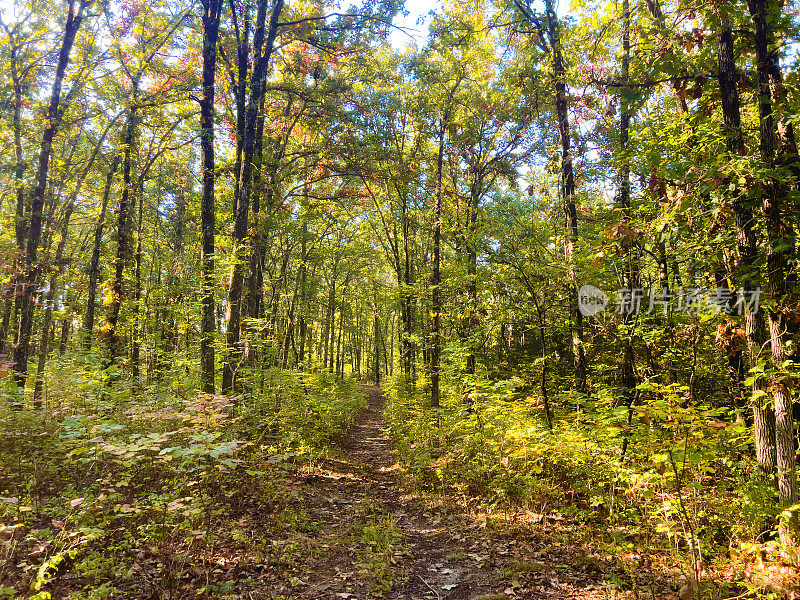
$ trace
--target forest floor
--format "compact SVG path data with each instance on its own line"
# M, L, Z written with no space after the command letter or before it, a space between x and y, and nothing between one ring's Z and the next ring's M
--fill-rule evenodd
M524 510L499 512L476 499L421 492L400 468L383 416L383 396L378 388L368 387L368 405L332 448L311 460L293 453L266 456L253 453L258 472L243 467L218 474L216 468L189 472L196 478L205 475L202 494L161 467L154 456L161 441L142 458L151 467L132 480L118 481L124 473L115 471L113 462L102 467L113 487L136 488L117 493L114 500L74 498L61 521L42 507L58 505L79 492L75 484L44 485L38 508L24 523L0 522L0 598L30 598L23 590L42 590L35 598L82 600L109 598L161 600L391 600L621 599L625 598L676 599L675 589L680 586L678 571L666 556L608 550L609 532L599 523L583 523L552 515L536 515ZM78 478L85 483L99 474L89 469ZM169 432L154 435L174 443L176 438ZM65 496L58 496L58 486L65 487Z
M459 510L456 503L434 502L418 496L402 477L389 436L383 431L382 396L378 388L368 388L369 404L341 444L341 454L306 470L296 485L308 519L320 525L308 533L305 542L314 554L307 562L290 566L291 575L275 582L274 598L351 600L372 598L457 600L527 598L607 598L626 597L612 587L613 570L603 556L571 541L558 522L510 520L488 526L485 518ZM646 576L650 597L669 598L675 595Z

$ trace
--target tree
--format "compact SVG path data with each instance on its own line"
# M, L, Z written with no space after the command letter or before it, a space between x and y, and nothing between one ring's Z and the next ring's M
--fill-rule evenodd
M214 277L215 229L216 225L214 196L215 176L214 131L214 105L217 47L223 0L204 0L203 5L203 96L201 104L201 160L203 168L202 179L203 186L201 211L202 225L202 253L201 257L203 268L201 295L202 308L200 354L202 386L204 392L215 393L215 377L214 334L216 329L214 321Z
M8 37L8 67L11 75L13 95L12 100L13 105L12 118L14 163L13 174L15 193L15 239L16 243L15 270L19 271L19 262L24 258L27 230L24 175L28 167L23 150L23 124L22 111L25 100L25 91L32 86L39 64L34 48L39 36L29 29L28 23L33 17L33 13L29 13L17 21L12 27L8 25L0 18L0 24ZM11 287L5 293L2 323L0 323L0 354L4 354L8 336L12 304L20 305L13 302L14 293L20 284L18 273L12 278Z
M718 66L726 150L730 161L746 153L741 122L741 108L737 84L737 75L734 54L732 29L724 12L720 16L721 21L718 42ZM748 289L755 289L758 285L757 245L754 215L747 189L742 189L732 181L733 186L732 195L737 234L738 266L735 279ZM776 466L775 443L775 415L771 407L765 407L758 395L754 395L750 403L753 413L757 461L766 474L774 472ZM745 331L749 357L747 370L757 366L766 340L766 333L762 313L748 309L745 314Z
M569 301L571 308L571 331L574 366L574 385L577 390L585 391L587 383L586 361L583 336L583 317L578 308L577 289L577 275L575 269L575 246L578 236L575 179L571 146L571 137L568 110L566 71L562 50L561 33L561 25L551 0L545 1L545 23L534 13L529 5L515 0L516 5L522 15L539 33L539 42L543 44L547 41L546 50L550 53L554 86L554 99L555 113L561 150L562 199L565 218L564 252L568 268Z
M106 329L109 364L116 363L122 351L122 338L119 325L120 315L128 291L125 287L124 274L126 269L133 261L136 274L134 314L138 330L139 278L137 269L140 265L140 258L135 251L133 223L138 200L141 216L143 199L140 192L149 167L153 163L140 156L143 111L158 105L158 100L170 87L155 86L152 90L143 90L142 86L147 74L161 58L158 53L164 45L173 41L172 35L185 19L183 11L176 16L158 14L139 6L131 7L127 22L118 30L109 24L115 51L126 80L118 84L125 103L127 115L121 142L122 158L122 189L116 215L116 252L111 290L111 300L108 306ZM145 35L144 24L150 24L155 30L154 36ZM138 356L132 361L134 377L138 379ZM138 331L134 331L134 355L138 352ZM135 27L138 20L143 27Z
M265 40L266 0L260 0L253 45L254 64L249 98L245 120L241 170L237 176L239 180L235 202L235 221L233 234L234 244L234 259L230 274L228 299L225 320L227 347L227 354L223 367L222 392L227 393L234 389L236 372L241 354L240 339L244 275L245 247L243 243L247 234L248 218L253 182L254 157L256 144L257 118L262 96L264 91L263 84L274 46L280 16L283 5L283 0L276 0L271 13L268 30Z
M18 314L18 328L13 355L15 366L15 378L20 395L24 390L27 376L30 341L36 292L41 276L41 266L38 261L37 255L41 239L46 188L49 180L50 160L54 140L61 124L65 109L61 102L62 90L71 53L78 32L85 17L85 11L93 4L93 0L70 0L61 44L41 142L34 187L31 192L30 201L30 212L24 261L24 282ZM64 104L68 104L70 97L80 87L76 82L70 89Z
M88 292L83 324L83 334L84 346L87 351L92 349L93 334L97 296L97 286L100 279L100 256L107 209L114 179L120 163L121 156L117 153L112 159L107 169L101 206L95 227L93 243L89 269L89 275Z
M766 268L770 294L775 304L768 309L769 335L773 363L778 370L771 383L774 403L776 456L779 499L784 507L794 506L798 498L798 488L794 442L793 401L787 377L779 371L791 355L787 342L797 328L787 320L786 307L793 305L793 294L788 283L786 265L794 253L794 248L792 227L784 217L786 199L790 188L787 180L799 161L791 124L785 123L779 128L780 119L776 114L775 105L781 101L782 80L777 52L774 48L774 20L780 13L779 4L768 0L748 0L748 6L755 25L755 39L758 99L760 156L766 170L760 191L766 226ZM781 522L781 539L785 546L796 549L800 541L800 516L796 509L790 509L790 516ZM776 168L789 170L788 174L775 176Z

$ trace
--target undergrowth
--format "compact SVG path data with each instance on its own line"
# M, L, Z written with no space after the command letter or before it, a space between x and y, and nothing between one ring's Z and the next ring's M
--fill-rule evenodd
M253 583L223 565L216 553L223 546L245 542L263 561L277 566L314 554L299 541L275 544L268 532L240 524L256 514L265 523L271 515L274 526L313 530L313 523L282 522L294 513L301 520L297 494L291 495L279 483L290 476L297 461L313 460L329 451L331 442L344 433L367 400L361 388L353 379L338 380L330 373L303 374L271 369L248 387L254 391L232 397L192 393L192 382L166 377L134 389L121 381L109 386L108 375L89 363L53 375L46 406L41 411L0 401L0 598L87 598L125 597L131 589L158 597L179 597L190 589L192 598L219 597ZM10 378L0 383L11 386Z
M456 499L483 513L489 525L501 513L513 519L527 516L530 523L563 522L575 543L591 544L611 565L608 584L640 594L642 582L660 576L705 598L746 597L781 597L794 589L790 571L776 560L774 490L750 459L748 429L726 410L687 401L687 390L678 386L640 385L638 402L628 426L628 408L619 402L619 390L601 388L591 397L557 397L552 431L547 428L540 399L526 391L520 378L493 382L469 376L443 390L440 408L430 408L425 386L396 377L387 384L385 414L402 463L422 489Z

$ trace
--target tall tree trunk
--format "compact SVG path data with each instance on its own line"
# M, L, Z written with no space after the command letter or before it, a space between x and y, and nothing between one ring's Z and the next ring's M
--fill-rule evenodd
M463 80L459 77L454 83L447 97L443 116L439 125L438 136L438 150L436 168L433 220L433 260L431 284L431 299L433 316L432 321L432 341L429 351L429 363L431 383L431 406L437 409L440 405L440 365L442 341L441 326L441 316L443 308L441 289L441 248L443 221L443 177L445 142L445 135L450 119L454 95Z
M262 89L259 93L260 102L256 126L255 145L253 155L253 179L251 204L253 216L250 237L250 260L246 288L245 292L247 297L246 316L255 319L259 315L260 303L263 297L263 271L261 267L264 261L266 252L266 236L265 225L269 218L269 212L272 207L272 196L271 191L267 193L268 199L265 211L267 215L262 215L261 198L263 189L262 176L265 96L266 74L262 81Z
M201 258L202 266L201 301L202 306L200 351L201 383L203 392L214 394L215 390L215 364L214 335L216 329L214 319L215 192L214 118L214 102L217 48L218 37L223 0L203 0L203 97L201 103L201 156L203 172L202 179L201 218L202 242Z
M444 148L444 138L447 118L441 122L439 133L436 182L433 221L433 269L431 281L431 299L433 316L432 323L432 341L430 349L431 407L436 408L440 407L440 381L441 325L442 300L441 293L441 273L440 269L441 257L441 245L443 213L443 183L442 179ZM377 333L377 315L375 321ZM376 350L376 365L377 363L377 348Z
M13 175L16 201L15 230L15 237L17 253L14 259L14 266L17 271L19 266L24 260L27 226L25 208L24 176L27 166L24 160L22 144L22 134L21 111L23 100L22 81L23 75L20 71L18 51L19 47L15 40L16 29L9 31L9 53L11 76L13 84L14 103L13 118L14 152L14 171ZM19 292L23 283L21 275L18 271L12 278L8 290L2 294L5 298L2 322L0 324L0 355L5 353L9 329L12 305L16 305L18 310L21 299Z
M243 23L244 31L242 32L237 16L235 0L229 0L231 12L237 43L237 72L230 71L230 78L234 93L236 109L236 157L234 165L235 180L234 185L234 199L239 198L240 176L243 156L247 105L247 88L249 69L249 63L248 56L249 52L250 20L250 2L244 3ZM234 202L234 212L237 204ZM216 48L214 58L216 62Z
M393 375L394 355L395 323L396 324L394 312L388 318L388 324L386 330L387 333L384 339L384 348L386 351L386 363L387 375L391 377ZM388 349L386 348L387 340L388 338Z
M552 431L552 415L548 390L547 387L548 361L548 351L546 335L546 326L544 314L534 289L529 290L535 306L539 323L538 327L540 340L542 365L540 380L540 392L542 396L546 421L548 429Z
M283 0L275 0L270 21L266 42L264 44L264 24L266 17L267 0L260 0L257 19L257 27L254 37L254 66L251 84L251 97L247 108L241 170L239 175L240 185L235 203L235 219L233 235L233 245L234 262L231 270L227 308L225 319L226 329L227 355L224 362L222 387L223 393L228 393L235 387L235 376L241 354L240 340L244 271L244 265L246 261L244 242L247 236L249 205L252 187L252 175L258 112L261 94L263 90L262 81L266 76L267 67L272 53L280 15L283 5Z
M278 338L278 329L279 313L282 303L281 301L288 290L288 284L287 271L291 257L292 245L287 244L282 256L281 260L279 273L277 277L270 275L272 281L269 307L270 311L268 328L262 336L265 340L271 340L274 344ZM263 262L257 266L260 272L265 270L265 265ZM277 365L280 364L276 359L272 364ZM259 306L263 306L264 302L259 302ZM280 344L277 344L277 350L280 350ZM266 252L263 257L266 258Z
M19 60L16 44L10 42L10 52L11 74L13 85L14 102L13 119L14 141L14 182L16 203L15 238L19 255L17 259L22 260L25 249L25 242L27 235L27 228L25 214L24 174L26 169L22 145L22 134L21 111L23 102L22 77L19 71Z
M281 366L284 370L288 368L289 352L294 339L296 302L300 292L302 274L298 273L295 280L293 295L289 307L286 319L286 325L284 333L281 354Z
M576 390L585 391L587 383L586 362L583 341L583 317L577 307L577 279L575 263L575 245L578 235L578 224L575 197L575 186L571 146L570 129L567 108L567 98L565 78L565 70L561 54L560 35L560 27L550 0L548 0L548 19L551 38L553 42L553 62L556 81L556 100L559 130L562 149L562 173L564 208L566 219L565 254L567 262L570 288L569 292L572 330L572 346L574 361L574 379Z
M20 267L24 263L25 245L27 230L24 175L27 168L22 145L22 130L21 111L23 104L23 85L28 73L34 66L23 67L20 63L20 51L26 45L25 36L20 34L21 23L11 28L0 20L1 24L8 34L8 54L13 93L13 116L14 162L13 177L15 193L15 231L16 253L13 259L14 272L7 289L3 291L4 304L2 321L0 321L0 356L6 353L13 305L15 314L18 314L22 299L20 292L25 287ZM19 329L15 329L15 344Z
M261 200L263 191L262 176L265 95L266 89L266 73L259 93L260 101L256 125L255 144L253 155L252 196L250 201L252 216L252 222L249 228L249 263L243 293L245 297L241 337L245 338L243 345L244 349L243 362L250 365L256 361L256 348L257 328L253 326L261 311L264 297L264 268L266 259L268 234L266 228L272 203L271 193L267 193L266 214L262 214ZM273 284L273 291L277 288Z
M360 315L361 307L359 304L354 316L354 327L352 341L353 368L358 378L360 378L361 374L360 365L361 353L360 330L361 320Z
M332 275L327 305L323 339L324 348L323 349L323 369L328 369L328 364L332 354L332 342L335 336L334 326L335 316L335 303L336 299L335 295L336 287L336 269L334 264L334 270Z
M118 322L124 297L124 273L125 267L133 256L131 222L136 201L135 194L134 171L138 153L139 119L138 97L139 93L139 75L131 80L132 90L127 122L123 142L124 147L123 160L123 187L117 214L117 238L112 285L112 295L107 314L109 359L109 364L115 363L121 351Z
M578 225L575 195L575 186L574 171L571 150L571 137L567 101L566 72L562 54L561 37L561 26L555 11L552 0L545 0L547 23L547 30L552 57L552 65L555 84L555 102L558 128L561 147L561 161L563 204L565 216L565 236L564 249L568 272L571 335L574 364L574 386L579 391L585 391L587 383L586 361L583 343L583 316L578 309L577 292L577 278L575 262L575 245L578 235Z
M306 371L306 356L305 358L307 332L306 315L308 310L307 301L307 267L308 255L307 248L308 224L304 215L301 234L300 295L299 337L299 348L298 365L301 370Z
M470 207L468 225L467 253L468 257L468 283L467 287L469 300L469 309L467 317L468 321L466 329L468 344L465 373L474 375L476 364L474 334L478 320L477 252L477 220L483 186L483 176L477 173L473 182L470 197Z
M41 268L37 261L37 254L42 231L42 220L45 195L49 179L49 164L54 140L61 123L64 110L60 105L62 88L73 44L84 17L84 10L93 3L88 0L77 0L71 0L69 4L64 36L59 54L54 81L49 103L46 123L40 147L39 158L35 186L31 195L30 207L31 211L25 257L24 288L22 292L17 339L13 355L16 383L20 394L24 393L27 376L29 350L36 291L41 274Z
M764 177L762 199L767 234L766 267L770 295L775 304L767 311L773 364L778 368L789 358L786 341L797 328L787 320L787 307L792 306L785 269L792 257L788 248L793 248L791 227L783 216L784 206L790 190L781 177L772 175L785 158L780 156L778 123L775 113L771 86L781 77L776 47L771 48L774 35L773 23L780 13L780 4L770 0L747 0L755 26L755 42L758 83L759 136L761 159L770 174ZM786 508L797 503L798 491L794 445L791 386L784 375L777 375L771 383L776 421L775 432L779 503ZM795 508L788 517L781 520L779 531L784 546L796 550L800 539L800 516Z
M736 84L737 76L735 65L732 30L724 20L719 38L718 69L727 151L732 158L745 152L740 112L740 100ZM747 197L747 190L737 189L732 190L733 207L737 230L738 265L734 274L736 282L745 289L753 290L757 287L758 277L757 255L758 251L751 201ZM761 469L767 473L774 473L777 463L775 443L775 415L771 406L764 406L759 396L753 396L750 406L753 413L756 447L756 458ZM766 340L766 330L762 313L753 311L746 307L744 318L748 351L746 371L757 364Z
M332 299L332 306L330 328L330 337L329 342L330 346L329 353L329 360L328 369L330 373L335 373L336 349L336 340L337 330L336 326L337 306L338 305L340 316L342 309L342 304L336 302L335 294ZM346 286L342 288L346 291ZM344 297L344 293L342 293L342 297Z
M621 221L626 222L630 221L631 215L630 150L629 143L631 114L630 103L630 95L633 91L628 87L630 72L630 22L631 18L629 0L622 0L622 86L620 90L620 143L621 163L619 173L619 204L621 211ZM632 332L627 328L635 315L627 313L622 316L627 329L622 337L622 355L623 359L622 372L622 384L625 390L627 407L627 424L630 429L632 423L637 392L636 391L635 357ZM625 254L624 281L631 293L640 287L638 257L635 244L626 237L621 237ZM624 435L622 447L622 456L625 456L629 442L629 435Z
M58 271L62 268L63 254L68 233L69 224L74 207L74 197L67 204L63 218L61 230L61 235L52 264L45 304L45 313L38 352L37 374L35 383L33 400L35 408L41 408L42 400L45 367L49 350L49 337L55 298Z
M143 231L142 227L143 221L143 181L143 176L138 178L138 193L139 197L137 227L137 239L134 257L134 290L132 312L133 321L132 328L131 360L132 374L132 385L134 390L138 389L141 367L140 363L141 339L142 334L140 320L141 287L142 241Z
M114 177L119 165L121 157L118 153L113 159L107 172L100 213L95 227L95 231L92 254L90 264L86 311L83 326L83 343L86 350L91 350L92 345L97 293L97 286L100 276L100 256L105 219L109 199Z
M69 336L71 331L73 318L70 313L74 310L70 310L62 320L60 341L59 348L59 355L62 356L66 353ZM72 288L65 289L65 298L64 302L66 306L74 307L76 299L74 293L70 293Z
M373 364L373 379L376 386L380 386L380 326L379 317L377 311L378 306L376 302L375 307L375 311L373 322L374 361Z
M344 314L345 316L344 303L340 310L336 349L336 360L335 371L338 378L341 378L343 373L342 339L344 324ZM343 297L346 297L343 292Z
M413 352L413 333L412 310L411 306L412 300L411 286L412 282L411 270L410 227L410 217L408 213L408 196L404 193L402 199L401 210L403 245L403 280L401 284L401 291L402 337L401 350L404 375L411 378L414 359Z

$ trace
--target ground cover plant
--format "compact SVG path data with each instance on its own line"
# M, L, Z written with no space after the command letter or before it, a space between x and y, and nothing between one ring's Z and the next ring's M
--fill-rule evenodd
M5 407L2 422L2 464L3 558L4 595L43 598L68 588L74 597L102 598L114 594L176 593L189 581L198 594L229 590L238 581L218 552L238 543L265 556L298 553L298 548L272 546L272 539L245 535L237 520L248 521L253 513L273 526L294 531L313 531L314 526L283 483L296 464L311 464L331 450L330 440L344 435L365 402L365 394L351 379L341 380L326 374L304 376L273 371L268 393L244 395L236 399L199 393L185 398L159 386L138 390L136 404L124 400L127 394L85 385L82 391L103 396L88 402L66 389L60 390L58 403L47 406L42 413ZM72 385L87 373L71 373ZM272 423L261 418L268 414L277 418Z

